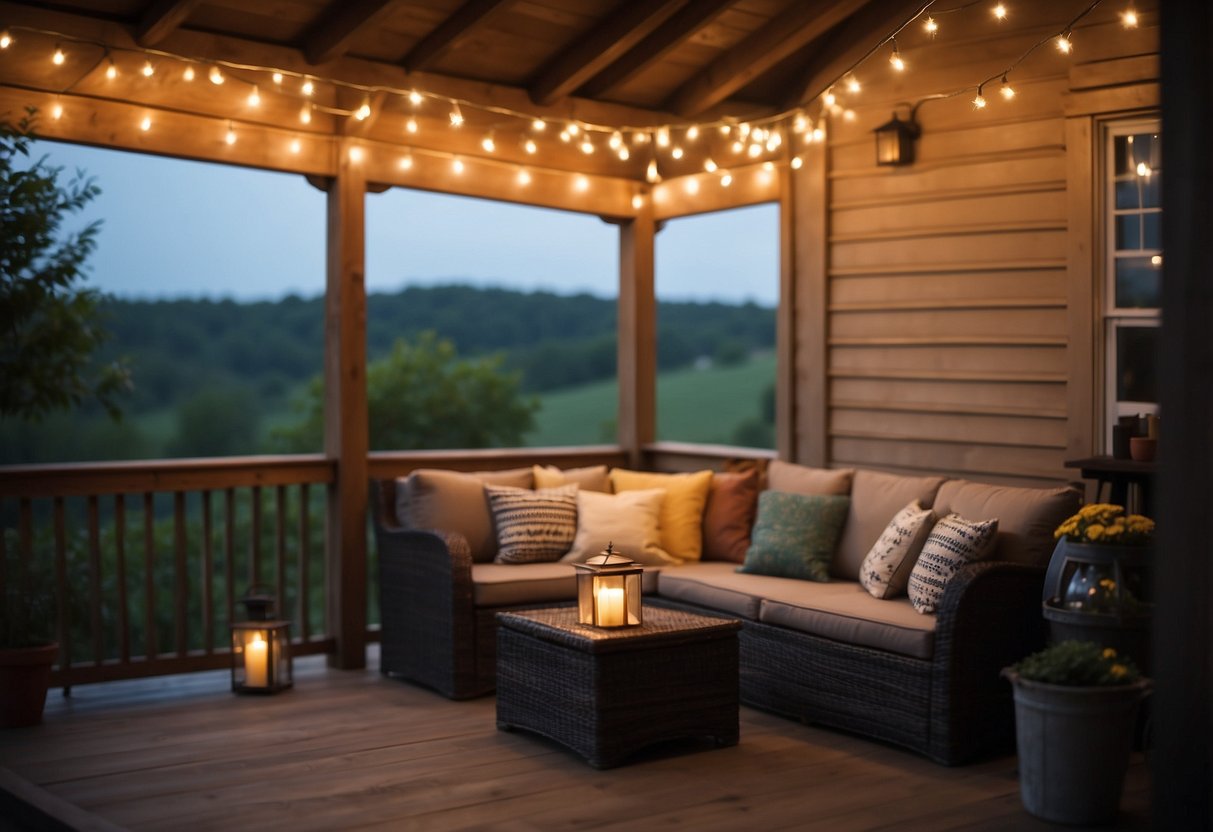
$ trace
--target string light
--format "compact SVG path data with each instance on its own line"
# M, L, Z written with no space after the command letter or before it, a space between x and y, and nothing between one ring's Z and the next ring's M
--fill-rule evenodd
M825 129L819 126L812 131L812 137L813 141L819 143L825 140Z
M565 143L571 142L572 135L566 126L559 135L560 140Z
M632 198L631 203L634 210L639 210L643 207L644 203L644 197L640 194L635 194Z
M14 42L14 40L9 30L7 29L0 31L0 49L8 49L10 45Z
M1008 83L1006 75L1003 75L1000 90L1001 95L1005 100L1009 101L1015 97L1016 92L1012 86Z
M703 166L706 173L714 173L718 167L715 161L710 157L705 159Z
M235 144L237 140L237 135L233 124L229 121L228 129L225 136L225 143L230 146Z
M542 118L536 118L531 121L531 127L534 132L543 132L546 130L547 124Z
M416 134L419 128L418 123L414 117L410 116L405 123L405 129L408 134Z
M668 127L660 127L655 134L655 140L658 147L665 148L670 145L670 132Z
M979 85L976 97L973 100L973 104L976 109L981 109L986 108L987 102L982 92L983 88L983 85Z
M587 192L590 184L588 179L583 175L578 175L575 179L575 187L578 192Z
M527 139L524 143L524 149L528 154L533 155L537 153L538 148L536 142L532 139Z
M902 72L906 69L906 64L901 56L895 38L892 42L893 46L893 50L890 59L890 64L895 71Z
M209 71L208 78L213 85L219 86L224 84L225 78L221 70L216 66L212 66Z
M677 146L672 147L671 154L672 158L676 160L683 158L684 152L681 146Z
M1055 43L1058 50L1063 54L1067 55L1071 53L1073 48L1069 32L1057 36Z
M685 183L684 188L687 194L692 196L698 193L700 188L699 181L694 178L688 178Z
M155 69L150 60L146 60L141 70L141 74L145 77L149 78L153 76L155 72Z
M611 135L608 141L608 146L613 150L617 150L622 146L623 142L622 132L616 130Z
M531 184L532 180L531 174L526 169L520 169L516 178L519 185L526 186Z
M1136 172L1139 177L1149 177L1153 171L1146 162L1139 162L1136 168Z
M719 132L722 137L728 137L731 132L731 126L727 123L723 123L718 128Z
M423 101L423 97L416 89L409 91L408 98L411 105L415 107L420 105Z
M823 97L823 102L826 107L832 107L836 105L837 100L832 87L829 87Z
M791 161L790 165L792 169L799 170L803 165L803 160L801 156L794 156Z
M452 162L452 171L457 175L462 175L465 169L463 161L459 158L455 158Z
M144 116L140 123L140 130L143 132L149 132L152 125L152 121L150 116Z
M617 150L617 154L618 158L622 161L627 161L630 157L630 151L626 145L621 145Z
M854 75L850 75L846 80L847 91L855 95L861 91L861 85L858 79Z
M594 153L595 148L591 140L587 134L581 143L580 146L581 151L586 155L590 155Z
M452 108L449 114L450 125L456 128L461 127L464 122L464 118L457 102L452 102Z
M255 108L260 106L261 100L258 87L255 84L247 99L248 106Z
M721 186L726 188L730 187L733 181L733 177L730 173L726 172L720 178Z
M925 30L933 37L935 37L938 31L938 25L933 17L927 16L924 26Z
M651 159L646 168L646 178L648 182L653 183L660 181L660 176L656 159Z
M60 120L63 114L63 107L61 102L57 98L55 102L52 106L51 113L53 120Z
M289 145L289 149L292 154L299 154L301 150L301 142L299 138L293 138Z
M762 146L756 143L750 145L747 149L747 155L751 158L755 158L762 154Z
M410 170L413 166L413 157L408 153L401 157L398 163L398 167L402 170Z
M305 78L300 89L302 95L310 97L314 94L315 88L314 82L309 78Z
M687 141L692 142L698 139L700 132L698 126L693 125L686 130L685 137Z
M60 66L65 63L66 57L62 49L57 44L51 58L53 65Z
M735 154L739 154L744 150L745 146L743 142L739 140L735 140L731 145L730 150Z
M998 2L991 11L997 20L1002 21L1006 19L1007 15L1007 10L1004 4Z
M272 81L275 85L282 85L284 78L282 72L278 71L273 72L271 77Z
M1139 22L1137 12L1131 8L1121 13L1122 26L1127 29L1133 29L1137 27Z
M358 163L362 161L364 154L363 149L359 146L351 146L349 152L349 157L351 162Z
M299 117L301 122L306 125L311 123L312 119L312 105L309 103L305 103L301 108Z
M633 134L632 140L635 145L644 145L649 143L650 139L650 135L647 132L639 131Z
M114 60L110 57L105 73L106 79L112 81L117 77L118 71Z
M491 132L483 138L481 142L481 146L486 153L494 153L496 149L495 141Z
M798 134L802 134L808 129L809 121L803 112L798 112L793 121L793 131Z
M182 76L183 80L187 82L191 82L195 80L196 74L195 70L193 66L188 65L183 69Z
M354 114L354 117L359 121L364 121L371 116L371 107L368 99L365 98Z

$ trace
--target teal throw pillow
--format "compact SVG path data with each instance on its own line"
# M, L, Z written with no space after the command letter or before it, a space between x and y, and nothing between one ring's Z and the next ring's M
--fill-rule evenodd
M759 495L757 514L750 547L738 572L803 579L821 582L829 582L830 562L848 514L850 498L846 496L797 494L766 490Z

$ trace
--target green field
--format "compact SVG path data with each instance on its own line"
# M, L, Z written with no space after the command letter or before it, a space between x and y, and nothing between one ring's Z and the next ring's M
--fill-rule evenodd
M748 420L761 421L762 395L775 381L775 359L773 353L753 356L744 364L698 370L686 369L661 374L658 379L657 427L658 439L689 442L735 444L737 427ZM563 390L540 397L542 407L536 417L536 429L526 436L525 444L534 447L613 442L615 438L616 406L616 382L610 381Z

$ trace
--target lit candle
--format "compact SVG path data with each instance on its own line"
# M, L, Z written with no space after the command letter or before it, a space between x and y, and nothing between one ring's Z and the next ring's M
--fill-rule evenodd
M246 643L244 658L245 670L245 683L246 687L263 688L268 686L267 677L267 665L268 645L261 633L257 631L250 642Z
M597 599L598 625L606 627L613 626L621 626L625 624L625 590L621 587L602 586L598 588Z

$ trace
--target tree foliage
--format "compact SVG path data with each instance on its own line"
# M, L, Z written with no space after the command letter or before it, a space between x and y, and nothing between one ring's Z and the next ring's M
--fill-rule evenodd
M503 370L501 356L461 359L452 342L430 331L422 333L413 340L398 339L387 357L368 363L367 376L370 445L373 450L475 448L521 445L524 434L532 428L538 401L522 395L518 374ZM286 451L316 451L322 446L324 397L323 380L318 377L312 381L300 408L301 418L295 425L275 431Z
M44 157L27 166L18 163L30 155L34 110L16 124L0 123L0 415L35 421L52 411L66 409L95 398L115 418L119 417L118 395L130 385L127 370L120 361L98 364L94 355L107 336L99 321L100 292L79 287L86 259L94 251L100 224L97 220L76 233L64 231L65 218L80 211L101 191L81 170L62 184L59 179L62 169L48 166Z

